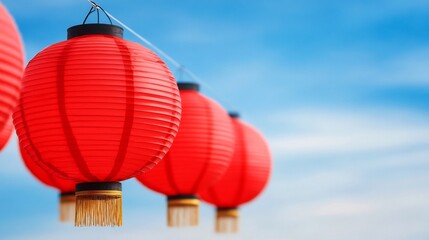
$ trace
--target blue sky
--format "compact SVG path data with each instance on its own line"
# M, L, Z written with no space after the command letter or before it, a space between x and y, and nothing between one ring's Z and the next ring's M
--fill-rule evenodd
M221 102L226 108L241 111L243 118L263 131L269 140L275 158L275 169L268 189L257 201L242 208L241 233L233 237L220 237L213 234L213 210L208 206L202 206L202 226L196 229L174 230L165 228L165 203L163 197L148 191L132 180L124 183L124 229L78 229L57 223L56 192L35 182L20 163L15 138L0 156L0 237L7 240L28 239L92 239L101 235L103 239L254 239L333 240L337 239L360 240L421 240L429 238L429 58L429 2L421 0L324 1L316 0L291 1L287 0L250 1L238 0L196 1L192 0L174 1L115 1L99 0L100 5L196 73L211 87L203 88L203 92ZM45 47L66 37L66 28L82 21L90 5L84 0L41 0L37 1L6 0L2 1L14 15L23 35L28 60ZM136 40L130 33L126 33L126 39Z

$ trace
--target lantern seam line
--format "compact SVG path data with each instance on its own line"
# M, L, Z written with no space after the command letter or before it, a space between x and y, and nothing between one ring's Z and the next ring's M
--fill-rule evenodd
M84 159L78 146L77 141L73 133L73 130L70 123L68 118L67 113L65 106L65 85L64 83L65 63L67 60L67 52L69 51L72 42L67 42L62 51L61 58L59 58L59 63L57 66L57 80L58 106L59 114L61 119L61 123L63 127L64 136L66 140L71 155L77 167L87 180L94 181L99 181L99 179L91 173L89 168Z
M123 130L117 155L115 159L114 165L111 171L105 180L112 180L120 171L123 166L127 152L128 145L130 140L131 133L131 129L134 123L135 96L134 92L135 88L134 79L134 72L131 67L127 67L126 62L128 61L132 61L131 57L131 53L129 49L126 45L121 43L115 39L116 46L120 49L122 48L127 51L127 60L124 55L121 55L123 62L125 77L126 99L124 121Z
M37 160L34 160L34 157L33 159L29 153L29 155L32 160L37 164L44 166L45 166L52 171L53 171L63 176L64 177L68 177L68 175L59 169L55 167L51 164L44 162L43 162L39 159L42 159L41 154L37 148L33 147L35 145L34 144L30 135L29 129L26 121L26 117L25 114L24 109L21 105L20 109L22 121L23 126L25 130L25 135L31 149L34 153ZM24 148L25 151L29 151L28 150Z
M234 127L238 130L236 134L240 136L240 138L238 138L240 142L238 143L241 145L241 149L242 151L240 152L242 160L244 161L241 161L240 171L240 175L238 181L239 181L239 185L237 186L241 186L237 191L237 193L234 199L236 203L240 202L241 199L243 199L243 191L246 184L246 176L245 171L247 168L247 163L246 159L248 154L246 150L247 146L244 141L245 135L244 129L240 124L239 128L237 123L234 123ZM234 121L238 121L240 120L236 120Z
M212 144L213 146L213 130L211 127L213 124L213 108L212 110L210 103L209 105L207 101L202 101L205 105L204 109L206 109L208 113L209 119L207 122L208 129L208 136L210 136L208 143L209 148L206 155L206 159L203 166L203 171L201 171L199 176L197 177L195 182L192 188L192 192L196 193L200 187L202 179L204 178L204 176L207 172L208 166L212 163L213 159L211 155L213 149Z
M173 175L173 171L171 161L170 159L173 159L170 157L166 157L161 161L167 161L165 162L166 166L165 168L166 172L167 180L168 181L171 188L171 189L176 193L172 195L175 195L180 194L180 192L181 192L176 183ZM169 155L169 153L166 154ZM170 150L171 152L171 149Z

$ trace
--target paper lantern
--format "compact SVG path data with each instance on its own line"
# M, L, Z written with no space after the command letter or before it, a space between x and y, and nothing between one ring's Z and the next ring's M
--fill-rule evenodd
M13 119L9 118L9 122L8 120L5 125L1 128L0 129L0 151L2 151L4 149L13 133L13 125L12 120Z
M59 191L59 217L61 222L69 222L74 220L75 206L75 182L59 178L47 172L39 166L30 158L22 147L20 147L20 152L24 163L27 168L32 174L32 175L42 183Z
M214 101L204 96L198 92L199 86L193 83L179 83L180 94L182 101L182 119L178 134L174 142L172 147L164 159L151 171L138 177L138 180L147 187L168 197L168 226L172 227L189 226L194 226L198 224L198 214L199 200L196 194L200 191L209 186L220 177L226 170L232 157L234 145L234 135L231 121L226 111L218 104Z
M238 114L231 114L235 131L236 142L235 147L235 152L230 165L227 171L219 181L209 188L201 192L200 196L203 200L216 206L217 208L216 231L220 233L234 232L238 231L238 207L256 198L264 189L269 179L272 165L271 160L271 156L268 145L262 135L255 129L249 125L238 119Z
M0 129L3 129L18 101L20 91L23 68L24 55L21 38L17 27L12 17L4 6L0 1Z
M20 102L14 114L14 122L21 145L32 159L44 169L51 173L78 183L76 187L76 226L122 226L122 194L120 181L134 177L149 170L161 160L169 149L177 133L181 114L180 96L175 79L165 64L156 54L140 45L122 39L123 29L117 26L105 24L85 24L68 28L68 40L54 44L36 55L29 63L25 71Z

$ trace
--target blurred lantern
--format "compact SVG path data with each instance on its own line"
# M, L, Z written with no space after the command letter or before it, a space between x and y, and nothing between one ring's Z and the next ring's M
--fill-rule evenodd
M16 25L12 17L0 1L0 129L3 129L18 101L20 91L24 57L23 49L21 39Z
M68 28L68 40L50 46L35 56L28 64L23 79L23 87L20 102L14 114L14 121L21 144L32 160L48 172L79 183L76 187L76 226L122 226L122 189L120 181L134 177L149 170L161 160L168 151L177 133L181 114L180 96L175 79L165 64L156 54L140 45L123 39L123 29L117 26L106 24L84 24Z
M22 158L27 168L32 174L36 178L41 182L46 185L53 188L57 189L60 193L59 200L60 198L60 208L59 206L60 220L62 222L69 222L74 220L75 206L75 182L59 178L47 172L36 164L27 154L24 149L20 145L20 150Z
M238 232L238 207L252 200L260 194L267 184L270 174L272 165L270 151L267 143L263 137L257 130L238 119L238 114L232 113L233 123L236 137L235 152L231 164L227 171L219 181L209 188L199 194L203 200L216 206L217 208L216 231L220 233L234 232Z
M9 119L3 127L0 127L0 151L4 150L3 149L7 144L9 140L12 135L13 131L13 127L12 118L10 117Z
M182 117L179 132L172 147L164 159L151 171L138 177L139 181L149 188L168 197L168 226L172 227L193 226L198 224L199 208L199 200L196 193L206 188L223 175L229 165L233 153L234 143L234 135L231 121L226 111L218 104L212 100L198 93L199 85L192 83L179 83L180 94L182 101Z

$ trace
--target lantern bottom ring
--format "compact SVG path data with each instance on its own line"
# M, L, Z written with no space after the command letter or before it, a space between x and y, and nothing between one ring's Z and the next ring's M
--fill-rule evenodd
M199 198L197 196L193 195L177 195L175 196L170 196L167 198L168 206L199 206L200 202Z
M239 212L237 207L234 207L230 208L217 208L217 216L233 217L237 217L239 216Z
M216 224L215 228L217 233L225 234L228 233L237 233L239 228L239 213L238 208L234 207L232 208L218 208L216 212Z
M75 212L75 205L76 199L75 192L71 192L67 193L61 193L59 197L60 198L59 209L59 216L60 222L64 223L71 222L74 220Z
M75 192L67 192L65 193L60 193L59 197L60 199L60 201L65 202L75 202L76 196Z
M179 195L175 196L169 196L167 200L167 225L170 227L188 227L197 226L199 222L199 207L200 201L198 197L194 195Z

